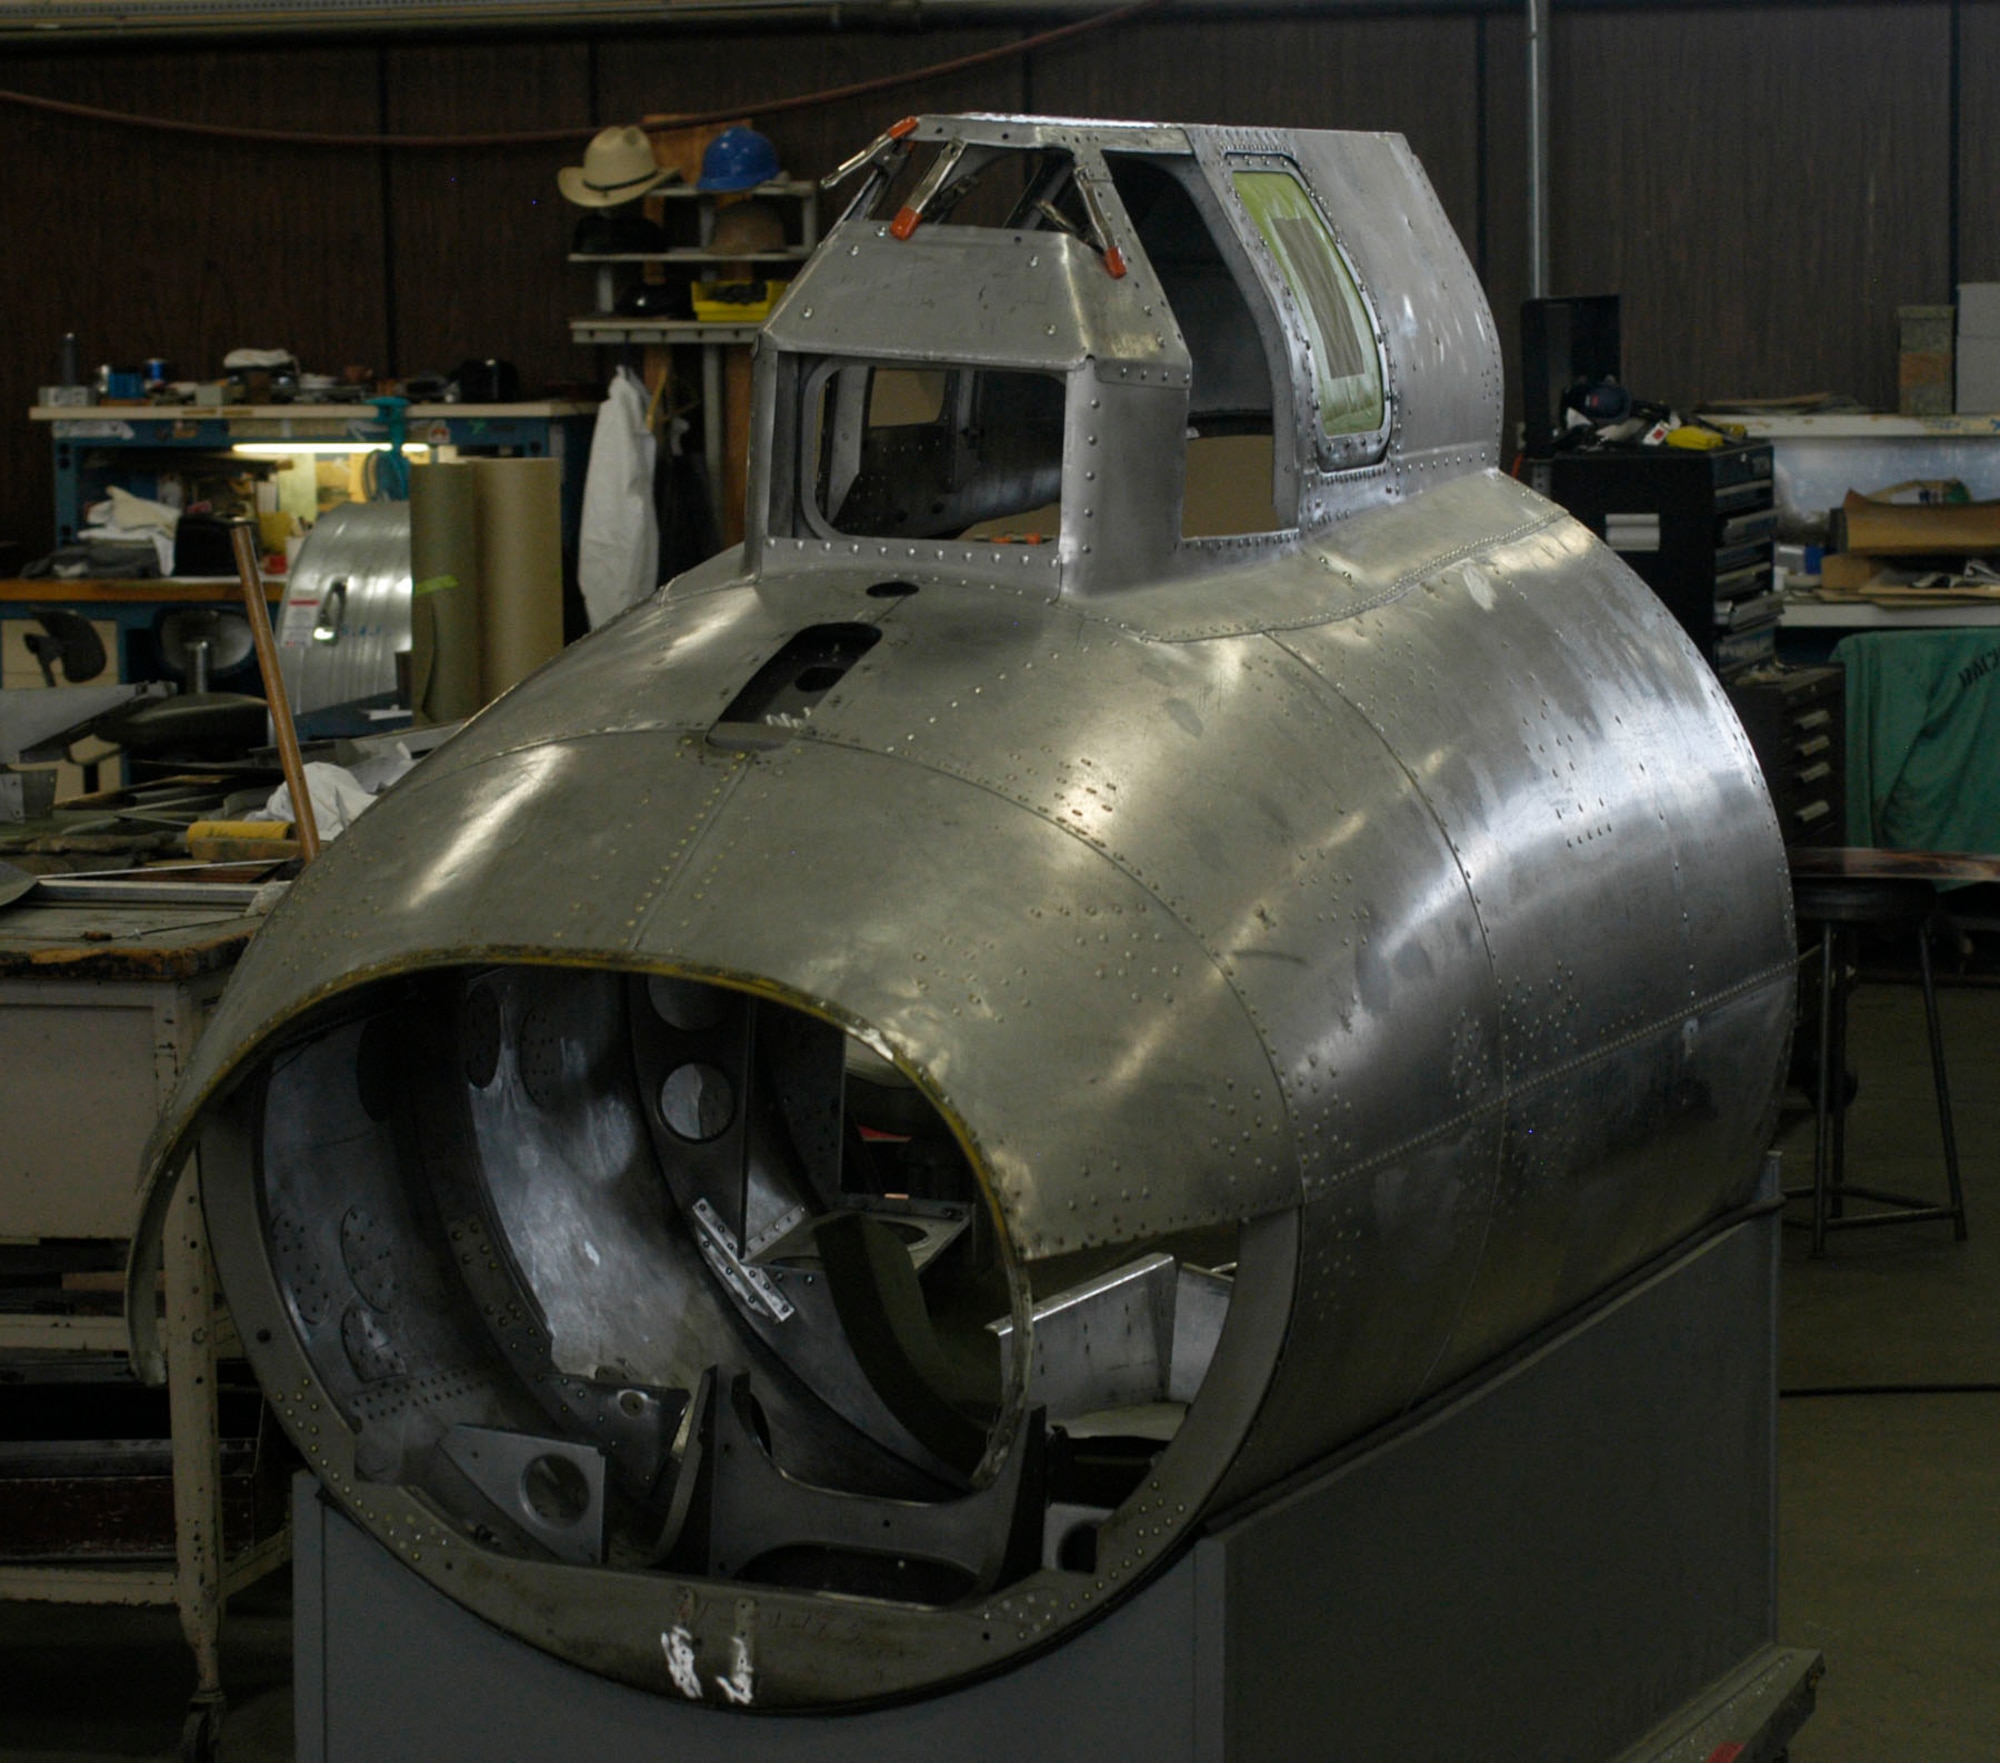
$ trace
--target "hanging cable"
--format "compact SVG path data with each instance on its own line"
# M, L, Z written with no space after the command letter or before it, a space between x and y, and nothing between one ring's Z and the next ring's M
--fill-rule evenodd
M381 134L358 135L236 126L130 113L1 88L0 103L85 121L156 132L267 145L336 149L460 150L553 145L590 140L598 128L582 127L456 135ZM760 119L885 93L1031 53L1086 34L1118 26L1166 4L1166 0L1133 0L1126 5L1010 42L918 68L784 98L648 117L645 124L655 128L698 126L752 116Z

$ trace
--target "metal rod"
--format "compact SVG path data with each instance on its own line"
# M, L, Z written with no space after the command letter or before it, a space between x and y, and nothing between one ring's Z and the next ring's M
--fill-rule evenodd
M704 458L708 475L710 496L720 500L723 485L724 431L722 354L722 345L710 342L701 344L702 398Z
M228 909L248 906L261 890L261 884L236 882L155 882L145 878L152 872L133 871L134 880L80 880L67 876L39 877L33 896L36 902L54 904L132 904L148 906L192 906ZM272 860L260 860L265 868L272 867Z
M293 817L299 839L302 862L310 863L318 855L320 843L304 768L264 596L255 542L249 523L238 522L232 532L234 554L278 753L291 798Z
M1548 296L1550 275L1549 175L1550 171L1550 0L1526 0L1528 171L1528 297L1538 299Z
M1947 1211L1954 1221L1956 1241L1967 1240L1965 1206L1940 1018L1934 981L1930 941L1932 915L1927 913L1919 922L1917 933L1926 1021L1950 1203Z
M1835 928L1831 921L1822 922L1819 957L1820 979L1815 1109L1815 1140L1812 1194L1813 1204L1811 1254L1815 1259L1823 1255L1829 1185L1841 1178L1832 1165L1832 1126L1833 1090L1845 1075L1836 1076L1833 1070L1834 1043L1833 1022L1835 1009L1845 1006L1835 997Z

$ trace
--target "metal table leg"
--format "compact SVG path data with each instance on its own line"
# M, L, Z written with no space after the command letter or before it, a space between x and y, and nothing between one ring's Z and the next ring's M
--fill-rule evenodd
M183 1631L196 1660L197 1685L183 1732L181 1751L186 1763L209 1763L219 1739L223 1708L219 1651L223 1605L219 1417L215 1381L215 1279L208 1252L197 1177L191 1164L175 1199L163 1249L166 1292L165 1336L172 1443L177 1572L176 1599Z
M1935 894L1929 883L1896 878L1794 879L1800 920L1820 925L1819 958L1820 983L1815 1110L1815 1143L1812 1186L1786 1190L1786 1197L1811 1201L1809 1255L1824 1256L1827 1233L1839 1229L1949 1220L1959 1241L1967 1238L1964 1198L1929 941ZM1847 1092L1847 1019L1859 926L1910 926L1916 932L1930 1054L1949 1193L1943 1204L1849 1180L1845 1165ZM1866 1209L1849 1209L1848 1200L1869 1203Z
M1812 1222L1809 1254L1816 1258L1824 1255L1828 1200L1829 1172L1835 1161L1834 1092L1842 1087L1833 1059L1837 932L1832 922L1823 923L1820 944L1820 974L1815 1111L1816 1128L1812 1188Z
M1926 920L1919 928L1918 937L1928 1037L1945 1160L1955 1240L1964 1241L1967 1236L1965 1205L1930 949L1930 920Z

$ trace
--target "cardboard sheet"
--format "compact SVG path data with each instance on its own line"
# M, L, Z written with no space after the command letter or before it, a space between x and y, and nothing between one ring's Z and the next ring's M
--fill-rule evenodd
M1848 551L1878 556L1967 555L2000 557L2000 501L1919 505L1895 505L1878 502L1851 490L1844 501Z
M480 576L477 473L469 461L416 465L411 468L412 638L411 686L414 711L419 722L443 723L471 715L482 705L479 611Z
M484 701L492 700L552 658L562 649L561 462L545 459L478 459L471 465L477 479L481 660L481 688Z

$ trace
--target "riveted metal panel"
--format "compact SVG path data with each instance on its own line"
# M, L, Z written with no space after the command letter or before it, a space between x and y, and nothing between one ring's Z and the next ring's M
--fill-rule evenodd
M1137 586L1087 606L1090 617L1168 643L1318 625L1393 603L1442 568L1489 551L1504 540L1522 539L1569 517L1510 478L1487 470L1458 478L1427 493L1418 517L1391 502L1359 512L1338 525L1279 547L1257 542L1246 553L1229 541L1201 541L1184 577Z
M1301 136L1293 150L1375 300L1397 411L1392 451L1402 459L1409 489L1425 488L1468 441L1485 450L1484 466L1498 463L1502 387L1499 335L1479 281L1428 180L1402 136L1390 134L1326 133Z
M1511 1077L1523 1077L1701 1000L1716 984L1790 968L1779 836L1752 756L1732 720L1715 714L1716 685L1656 599L1574 522L1562 522L1437 570L1391 606L1282 638L1405 754L1465 873L1495 957ZM1759 852L1729 896L1693 884L1722 850ZM1565 934L1587 899L1603 934L1582 940ZM1631 956L1643 940L1652 958L1640 965Z
M1405 1140L1321 1183L1301 1216L1302 1250L1291 1340L1268 1399L1249 1431L1227 1487L1243 1493L1282 1475L1286 1459L1313 1461L1354 1436L1356 1418L1380 1424L1488 1354L1491 1347L1464 1358L1452 1349L1461 1334L1491 1342L1497 1317L1481 1312L1469 1326L1463 1313L1490 1241L1499 1188L1505 1110L1496 1107L1441 1120L1423 1111Z
M753 763L731 805L641 928L637 953L761 977L866 1029L927 1083L972 1137L1021 1254L1033 1258L1249 1216L1297 1203L1298 1169L1269 1061L1237 995L1195 938L1138 882L1044 809L919 764L802 741ZM1044 1089L1061 1095L1047 1109L1019 1110L1013 1098ZM838 936L821 919L828 900L841 901ZM789 832L774 846L767 829L779 823Z
M1183 491L1188 394L1185 378L1170 387L1125 377L1136 370L1100 362L1092 374L1077 376L1072 385L1064 474L1064 544L1067 575L1099 592L1158 577L1173 567L1178 522L1159 519L1159 511L1179 508Z
M1123 149L1182 156L1190 152L1190 130L1179 125L1136 121L1107 124L1091 119L990 113L921 118L912 138L923 141L963 140L988 146L1094 148L1111 133Z
M945 360L998 368L1070 370L1090 359L1119 361L1186 374L1188 357L1169 327L1149 308L1160 296L1143 274L1114 279L1091 248L1069 234L946 225L925 227L909 242L892 237L885 224L848 222L800 274L764 328L769 347L796 352L898 360Z
M1528 1316L1559 1314L1576 1304L1614 1268L1631 1268L1648 1258L1648 1245L1678 1239L1723 1207L1744 1201L1754 1187L1754 1164L1775 1123L1779 1074L1761 1050L1784 1044L1795 997L1788 981L1753 983L1700 1009L1542 1077L1511 1096L1491 1237L1442 1373L1462 1372L1484 1357L1483 1342L1520 1333Z
M1417 1072L1426 1104L1447 1118L1479 1105L1499 1084L1497 1011L1482 932L1447 846L1398 758L1365 719L1267 638L1170 645L1138 641L1063 610L1033 620L975 599L922 616L931 600L912 599L905 624L857 669L854 690L821 714L819 738L898 754L991 791L1066 829L1129 874L1190 932L1239 994L1264 1037L1307 1145L1306 1182L1408 1134ZM1061 744L1020 739L1022 729L1065 728Z

